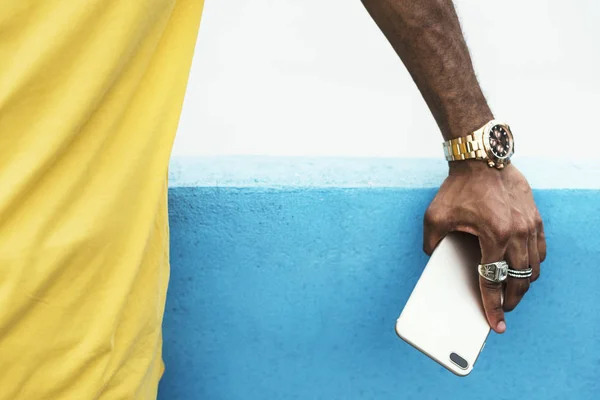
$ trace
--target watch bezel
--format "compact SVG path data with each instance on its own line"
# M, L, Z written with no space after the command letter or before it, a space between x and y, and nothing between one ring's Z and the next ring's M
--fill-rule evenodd
M482 139L485 151L487 156L489 160L493 162L495 166L501 168L510 162L510 160L514 153L514 139L512 131L509 125L503 122L496 120L490 120L486 125L483 132ZM490 135L492 130L494 126L500 126L507 132L509 139L509 149L506 156L502 157L498 157L492 150L490 144Z

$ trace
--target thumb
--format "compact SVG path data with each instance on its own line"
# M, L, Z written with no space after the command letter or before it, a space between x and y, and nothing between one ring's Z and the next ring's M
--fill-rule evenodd
M430 206L426 212L424 217L423 238L423 250L427 255L431 255L438 244L452 229L453 225L450 217L451 213L444 212L442 209Z

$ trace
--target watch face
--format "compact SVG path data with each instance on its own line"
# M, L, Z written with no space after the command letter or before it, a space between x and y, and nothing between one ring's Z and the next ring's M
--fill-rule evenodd
M495 125L491 129L489 137L489 143L491 152L498 158L503 158L507 157L510 151L510 137L508 133L504 127L500 125Z

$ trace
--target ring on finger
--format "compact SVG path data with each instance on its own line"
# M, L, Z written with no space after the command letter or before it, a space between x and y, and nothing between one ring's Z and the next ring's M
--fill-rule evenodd
M519 279L523 279L530 278L532 275L533 268L522 269L520 270L513 269L509 267L507 272L507 276Z
M478 267L478 271L480 276L487 280L495 283L499 283L505 280L507 276L509 268L507 263L503 260L504 261L492 262L494 263L480 264Z

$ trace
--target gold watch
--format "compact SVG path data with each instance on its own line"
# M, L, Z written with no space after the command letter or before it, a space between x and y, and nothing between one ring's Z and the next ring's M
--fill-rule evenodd
M514 140L512 132L507 124L496 120L491 120L482 127L467 136L449 140L443 143L444 152L447 161L457 161L461 160L474 159L486 161L490 167L501 169L510 163L511 158L514 153Z

